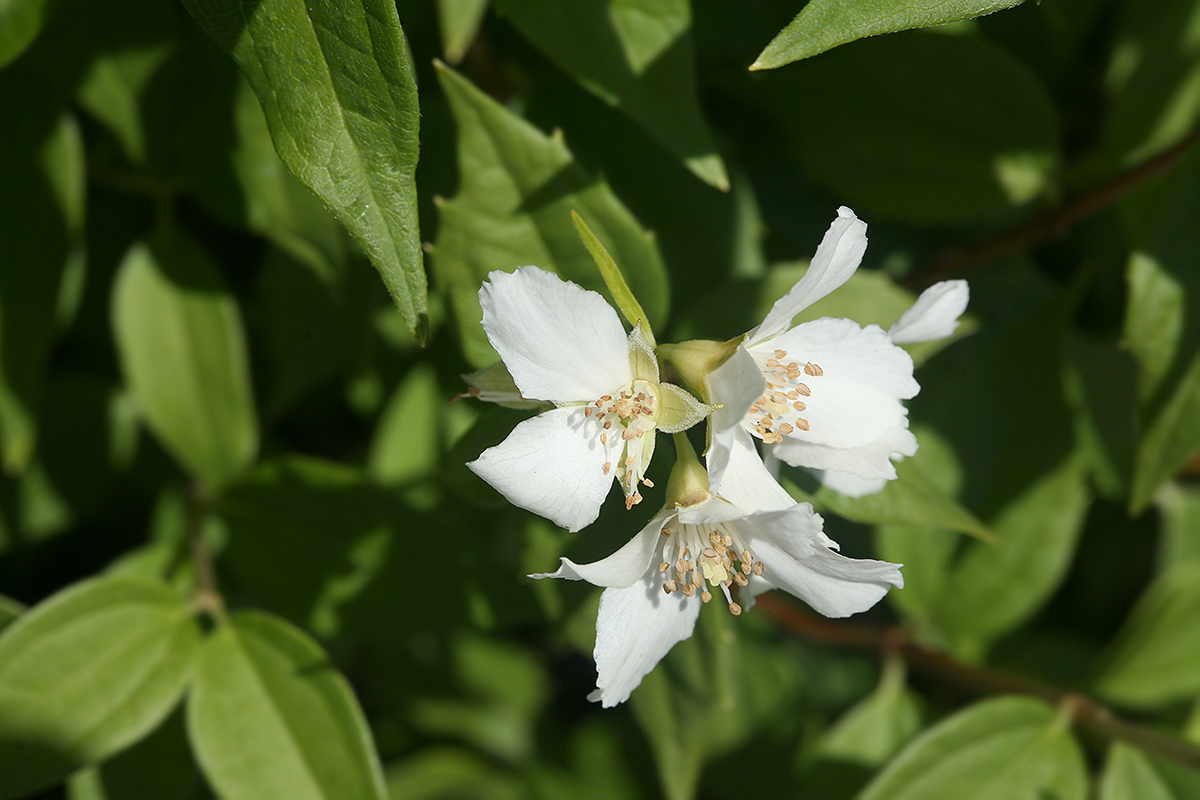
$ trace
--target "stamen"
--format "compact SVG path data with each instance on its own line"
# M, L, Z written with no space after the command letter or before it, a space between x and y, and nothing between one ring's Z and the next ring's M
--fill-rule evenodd
M819 376L823 375L823 371L820 366L811 362L807 362L804 368L804 372L808 375L813 376Z
M797 383L796 390L802 395L806 397L811 396L811 390L803 383Z
M730 612L734 615L739 617L742 612L741 606L736 603L730 603L729 608Z

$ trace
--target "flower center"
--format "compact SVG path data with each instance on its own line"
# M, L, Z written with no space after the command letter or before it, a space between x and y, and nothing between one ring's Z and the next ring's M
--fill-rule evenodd
M822 376L824 372L820 366L811 362L786 361L788 354L786 350L777 349L764 362L755 357L766 380L766 390L748 410L750 430L767 444L780 443L784 437L796 431L808 431L810 427L808 420L801 415L807 408L806 400L812 393L805 380Z
M742 608L731 599L730 588L735 583L739 586L747 586L749 574L762 575L763 567L740 536L735 526L728 523L702 526L680 523L671 528L664 526L661 533L663 560L657 569L664 575L663 589L668 596L677 590L689 598L699 592L702 603L707 603L713 598L704 583L720 587L733 614L740 615Z
M633 381L621 388L615 396L606 394L585 408L585 416L594 418L601 423L599 440L609 456L603 468L606 475L615 468L626 495L626 508L630 509L643 499L637 487L642 483L652 488L653 483L644 477L644 455L648 442L652 442L657 420L658 405L656 392L649 382L641 379Z

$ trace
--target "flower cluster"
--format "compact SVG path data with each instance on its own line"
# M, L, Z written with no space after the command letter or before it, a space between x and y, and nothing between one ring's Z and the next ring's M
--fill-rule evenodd
M826 616L842 617L868 609L903 580L898 564L843 557L809 504L796 502L771 475L771 460L822 471L827 484L852 494L868 494L896 476L894 462L917 451L903 402L918 393L911 357L897 345L946 337L953 332L969 298L965 281L947 281L931 287L888 329L828 317L792 326L797 314L847 281L858 267L866 248L866 225L843 206L819 246L807 272L751 332L728 342L695 341L655 347L638 325L627 334L616 312L601 296L534 267L492 273L480 291L484 328L503 363L466 377L473 397L508 405L545 407L468 466L512 502L575 532L595 520L614 479L621 485L627 510L640 502L658 430L677 434L708 417L709 445L703 467L681 434L663 509L625 545L602 561L579 565L564 557L557 571L531 577L583 580L604 588L596 626L597 689L590 697L608 707L622 702L673 645L691 635L699 610L718 590L735 615L756 593L777 587L792 593ZM701 397L660 380L659 358L666 359Z

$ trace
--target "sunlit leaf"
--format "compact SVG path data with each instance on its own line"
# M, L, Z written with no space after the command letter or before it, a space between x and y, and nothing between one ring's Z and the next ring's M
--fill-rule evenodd
M107 758L133 743L157 726L181 697L190 675L193 656L199 642L199 629L185 600L165 584L125 578L101 578L72 586L26 613L0 635L0 798L15 798L58 781L79 767Z
M590 91L629 115L703 180L717 188L728 189L728 176L702 115L697 96L691 26L691 12L689 0L574 0L566 4L555 0L494 0L496 6L527 38Z
M385 800L386 792L370 732L349 684L316 643L286 622L264 613L248 612L233 616L214 631L202 647L188 706L189 736L205 777L221 797L227 800Z
M821 53L834 47L865 37L969 19L1020 4L1022 0L871 0L848 3L843 0L810 0L793 21L776 36L758 57L750 69L770 69Z
M1065 724L1055 719L1055 710L1037 701L1023 698L998 698L976 704L935 726L902 751L860 796L864 800L943 800L949 798L972 800L1036 800L1052 796L1060 800L1083 800L1087 795L1087 774L1082 755Z
M201 2L189 0L184 3L206 31L236 60L263 105L276 149L289 170L324 201L372 260L411 329L423 328L426 302L425 278L417 217L415 174L418 152L419 109L411 62L394 4L380 0L352 4L290 0L261 0L248 14L239 1Z
M433 253L433 267L455 310L458 329L468 361L480 368L498 360L479 323L482 314L476 293L490 270L510 271L522 265L536 265L590 289L606 293L603 280L572 225L570 211L576 210L605 245L626 276L632 290L656 328L664 321L669 303L665 269L652 236L643 229L602 180L591 177L579 167L559 136L546 136L491 99L454 72L442 66L438 72L457 124L461 182L455 197L440 204L440 223Z
M208 256L178 230L163 229L150 244L138 243L125 255L114 290L113 311L117 345L125 375L152 430L183 466L213 489L220 488L251 462L258 448L258 429L251 391L246 344L236 303Z

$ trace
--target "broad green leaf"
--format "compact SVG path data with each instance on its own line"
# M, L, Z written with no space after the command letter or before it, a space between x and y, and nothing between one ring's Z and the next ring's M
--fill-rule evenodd
M1156 490L1178 472L1200 449L1200 353L1198 351L1187 371L1173 388L1173 393L1144 434L1138 450L1130 506L1135 511L1141 510L1150 502Z
M68 800L195 800L201 779L191 755L184 724L184 716L180 707L164 724L133 746L101 764L80 771L71 776L66 786Z
M74 119L51 106L44 86L16 67L0 75L0 105L21 110L22 124L0 125L0 208L0 241L4 242L4 255L0 262L0 460L6 473L19 473L33 456L37 437L37 412L41 397L45 363L53 336L63 316L64 291L83 268L83 254L76 241L83 230L85 169L81 136ZM4 3L0 0L0 21L4 14Z
M704 120L697 97L689 0L574 0L566 4L555 0L495 0L495 6L537 47L587 89L632 118L704 181L725 191L729 186L728 176Z
M890 0L810 0L790 24L771 41L751 66L750 70L771 69L824 52L840 45L866 37L969 19L1021 4L1021 0Z
M854 706L823 735L819 750L824 757L876 767L881 765L919 733L922 727L922 715L916 694L906 686L901 662L894 661L887 664L880 684L872 694Z
M292 175L276 153L262 108L248 83L240 80L235 91L234 110L237 143L232 155L233 166L244 196L246 224L249 228L266 236L293 257L310 266L324 278L331 278L334 270L342 266L346 258L346 244L343 231L322 201Z
M224 286L219 272L199 246L174 229L162 229L151 243L137 243L125 256L115 282L113 304L115 336L123 370L151 429L188 472L204 481L211 490L217 490L247 466L257 451L258 430L251 389L246 345L236 302Z
M55 0L0 0L0 69L19 56L37 36L46 20L57 4Z
M18 602L10 598L0 595L0 632L17 619L25 612L25 608Z
M957 560L943 590L941 607L934 613L938 625L964 639L990 639L1007 632L1035 613L1057 588L1070 566L1090 501L1083 459L1073 455L1055 470L1041 478L1001 510L989 524L997 543L970 542Z
M202 646L188 705L188 730L194 751L209 785L225 800L385 800L386 792L368 725L346 680L316 643L296 628L275 617L259 612L246 612L232 616L215 630Z
M453 64L459 63L474 40L480 24L489 4L489 0L437 0L438 19L444 56L447 62Z
M411 329L425 329L426 285L417 216L415 173L418 154L419 109L410 58L394 4L383 0L366 0L359 4L289 0L260 0L248 13L239 0L185 1L185 5L205 30L235 59L262 103L275 146L285 165L329 207L371 259Z
M438 72L458 128L459 192L454 198L440 202L440 219L432 265L456 312L459 334L469 363L480 368L498 360L479 323L482 315L476 294L490 270L510 271L522 265L534 265L606 295L606 287L571 222L571 210L577 211L604 244L626 276L633 292L657 329L664 322L668 306L668 287L665 270L653 237L644 230L603 181L587 175L574 160L559 136L547 137L443 65Z
M163 720L185 690L201 634L186 602L164 583L122 578L101 578L74 585L27 612L0 635L0 798L14 798L59 781L80 766L106 759L143 737Z
M1057 720L1054 710L1039 701L1024 698L1004 697L981 702L940 723L913 742L859 795L862 800L1038 800L1052 796L1056 800L1083 800L1087 795L1088 776L1081 752L1063 721Z
M1194 562L1170 567L1154 581L1138 603L1118 638L1110 663L1096 682L1097 690L1112 701L1139 707L1155 707L1196 694L1200 689L1200 673L1196 669L1200 654L1200 564Z
M786 128L788 153L812 179L844 199L863 218L875 223L888 219L927 224L958 223L1029 202L1041 196L1054 180L1058 157L1057 113L1047 90L1025 64L982 37L910 32L858 42L772 75L748 88L746 98L762 106Z
M1163 782L1148 759L1138 750L1121 742L1114 742L1109 749L1108 758L1101 781L1098 800L1176 800L1176 796Z

